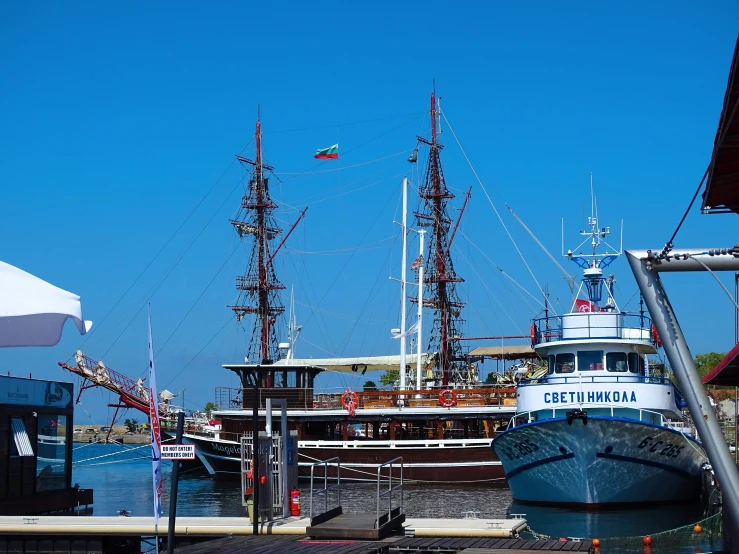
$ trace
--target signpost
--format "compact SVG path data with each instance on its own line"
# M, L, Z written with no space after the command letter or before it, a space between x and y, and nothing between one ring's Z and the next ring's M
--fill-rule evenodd
M175 444L167 445L163 444L161 448L161 455L162 459L177 460L195 460L195 445L183 444Z
M173 554L174 550L175 534L176 511L178 484L179 468L180 464L179 460L184 458L179 457L180 451L174 450L178 457L173 458L173 464L171 482L171 490L168 533L167 550L167 554ZM176 445L166 445L170 448L174 447L179 448L186 446L182 444L181 445L184 425L184 411L177 413Z

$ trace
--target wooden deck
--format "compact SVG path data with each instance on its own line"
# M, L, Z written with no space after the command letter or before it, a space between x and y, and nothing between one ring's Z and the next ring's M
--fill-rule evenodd
M592 541L536 540L484 538L415 538L391 537L381 541L323 540L312 540L306 537L277 536L262 535L233 537L213 540L194 545L176 548L176 554L283 554L417 554L431 552L435 554L512 554L536 551L593 552Z

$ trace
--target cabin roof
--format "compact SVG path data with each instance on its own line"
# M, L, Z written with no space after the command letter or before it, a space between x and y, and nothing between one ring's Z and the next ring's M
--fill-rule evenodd
M707 375L703 379L703 384L708 384L724 386L739 386L739 344L736 344L732 350L728 352L718 365Z
M318 366L311 364L303 364L297 363L289 365L280 365L276 364L223 364L222 367L229 370L236 371L241 371L245 370L250 371L263 371L265 372L278 370L281 371L291 371L312 370L316 372L324 371L323 367ZM297 362L301 360L296 360Z
M538 359L539 357L530 345L507 345L505 346L488 346L478 347L469 352L469 356L472 357L510 360L525 359Z
M714 142L714 146L705 189L703 196L702 210L706 213L720 213L730 211L739 214L739 157L737 153L739 149L739 75L739 38L738 36L731 65L722 109Z
M296 359L289 360L283 359L278 361L273 365L268 367L281 370L295 366L301 366L306 367L310 366L332 371L347 372L356 372L386 370L398 369L400 365L400 355L389 355L387 356L372 356L348 358ZM406 366L415 366L416 362L416 354L406 354ZM422 363L432 359L435 355L422 353Z

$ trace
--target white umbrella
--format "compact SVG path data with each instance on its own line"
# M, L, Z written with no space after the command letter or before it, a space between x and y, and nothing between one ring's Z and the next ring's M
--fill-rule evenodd
M54 346L60 341L63 327L69 317L74 321L80 334L84 334L90 329L92 322L83 320L80 299L77 295L63 290L13 266L0 261L0 347L35 346Z

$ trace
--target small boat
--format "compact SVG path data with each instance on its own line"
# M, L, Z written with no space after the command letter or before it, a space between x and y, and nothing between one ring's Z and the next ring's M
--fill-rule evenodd
M513 498L520 502L548 504L596 506L672 502L695 498L699 494L701 467L707 458L701 444L686 430L681 418L684 405L679 390L667 376L650 375L647 355L655 354L661 343L655 328L644 312L626 313L618 308L613 293L613 276L604 279L603 271L621 252L596 253L610 229L599 227L595 213L589 219L590 230L581 232L592 245L592 254L566 255L584 269L578 296L585 292L587 299L576 298L569 313L536 319L531 329L533 348L547 364L547 373L539 379L522 379L517 386L517 412L505 430L493 439L492 448L502 463ZM604 289L606 294L604 306L600 306Z

